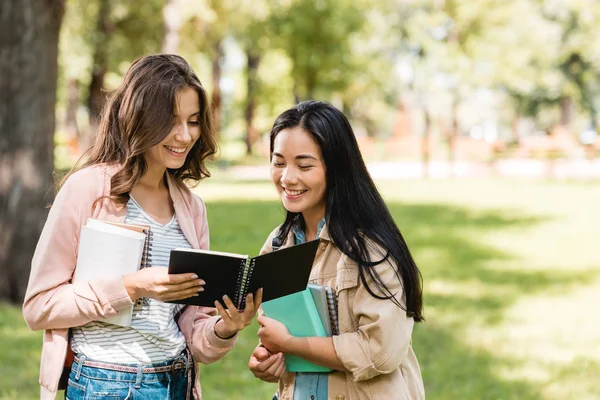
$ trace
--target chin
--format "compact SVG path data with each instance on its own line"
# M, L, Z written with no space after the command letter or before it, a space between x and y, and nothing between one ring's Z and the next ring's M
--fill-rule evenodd
M301 213L306 209L303 206L294 204L289 204L288 202L284 201L283 200L283 205L286 210L293 213Z
M184 161L178 162L170 162L166 163L166 168L171 169L179 169L183 167L185 163L185 159Z

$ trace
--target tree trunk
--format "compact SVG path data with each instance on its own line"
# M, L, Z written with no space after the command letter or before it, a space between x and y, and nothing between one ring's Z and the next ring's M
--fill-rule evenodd
M181 13L180 0L167 0L167 4L163 7L163 18L165 30L165 34L162 46L162 53L171 54L177 54L180 40L180 33L182 25L182 18Z
M424 118L425 122L424 127L424 133L422 139L422 149L421 147L423 178L429 178L430 160L430 152L431 130L431 116L428 108L424 107Z
M224 53L223 47L220 41L214 47L215 56L212 63L212 67L213 89L211 99L213 116L215 135L220 138L221 120L221 101L222 99L220 86L220 82L222 74L222 68L221 64Z
M454 175L454 171L456 159L456 147L459 130L459 126L458 111L459 101L456 95L452 104L452 117L451 126L448 135L448 148L449 166L452 176Z
M573 100L571 96L565 96L560 99L560 125L564 126L568 130L569 130L571 123L573 119L574 111L574 105Z
M252 147L257 139L257 133L253 123L257 100L257 76L260 60L260 56L248 51L247 54L248 61L247 68L247 100L245 114L247 132L246 133L246 151L248 155L252 155Z
M106 97L103 92L105 75L107 71L107 42L110 31L109 23L110 5L110 0L101 0L96 29L95 45L93 59L92 76L89 87L89 94L88 101L90 132L82 139L81 148L84 152L92 145L99 125L102 110L106 101Z
M28 280L32 255L48 212L46 206L52 199L48 195L52 186L53 156L53 139L54 135L58 45L58 37L64 9L64 0L3 0L0 4L0 130L0 270L2 274L0 281L0 300L16 303L22 303Z
M79 87L77 79L69 79L67 82L67 103L65 117L65 124L70 153L70 155L79 156L80 154L80 150L79 142L81 133L78 124L77 117L78 109L80 104L79 93Z
M521 117L518 115L516 115L513 120L511 125L512 139L513 144L518 146L520 142L520 135L519 126L521 121Z

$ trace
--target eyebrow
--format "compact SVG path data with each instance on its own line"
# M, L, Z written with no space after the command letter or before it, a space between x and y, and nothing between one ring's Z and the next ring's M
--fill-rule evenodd
M317 161L319 160L315 157L309 154L303 154L296 156L295 159L312 159ZM272 155L275 156L283 158L285 158L282 154L275 152L273 152Z
M198 111L194 113L189 116L188 118L190 118L194 117L199 116L200 112L201 111ZM174 117L179 117L179 115L175 113L173 116Z

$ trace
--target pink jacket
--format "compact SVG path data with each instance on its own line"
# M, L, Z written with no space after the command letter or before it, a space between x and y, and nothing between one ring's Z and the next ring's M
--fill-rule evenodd
M23 307L23 313L28 326L35 330L44 329L40 371L41 399L55 399L67 354L70 327L82 325L98 318L111 316L132 303L120 277L102 279L72 284L71 279L75 270L80 230L89 217L110 221L123 222L127 213L126 207L118 208L106 199L93 205L95 199L110 193L111 176L117 171L117 167L98 165L81 170L73 174L57 194L42 232L33 257L30 277ZM214 308L188 306L181 314L178 323L196 362L211 363L223 357L233 346L237 337L226 340L218 338L213 330L218 317ZM205 205L187 187L178 183L167 174L170 194L181 229L193 248L209 249L209 237ZM200 379L196 379L194 398L201 399Z

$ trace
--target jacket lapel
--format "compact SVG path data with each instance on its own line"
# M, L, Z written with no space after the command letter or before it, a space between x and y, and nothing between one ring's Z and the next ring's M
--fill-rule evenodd
M192 216L190 213L191 206L187 204L181 192L177 182L172 178L168 172L166 172L167 182L171 199L172 199L175 212L179 224L182 231L194 250L199 248L198 237Z

